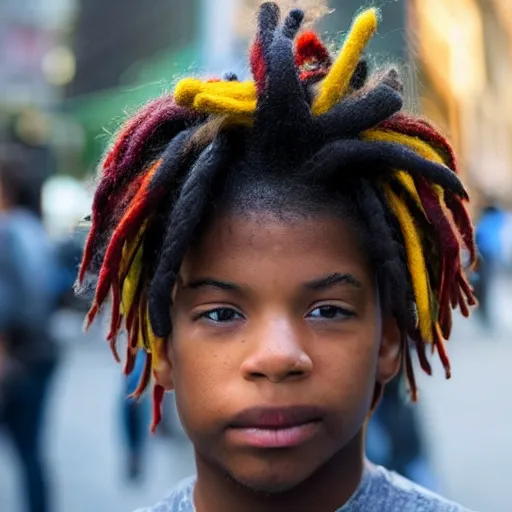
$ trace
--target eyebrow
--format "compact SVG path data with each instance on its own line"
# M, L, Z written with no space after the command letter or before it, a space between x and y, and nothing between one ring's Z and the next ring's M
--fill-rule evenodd
M219 289L225 291L240 291L241 287L233 283L206 278L192 281L185 285L185 288L195 290L209 287Z
M347 284L352 286L356 288L362 288L363 286L360 280L351 274L345 273L333 273L326 276L305 283L304 287L311 290L317 291L321 291L326 290L340 284Z
M345 273L333 273L326 276L306 282L303 286L304 288L315 291L321 291L326 290L340 284L347 284L357 288L362 288L363 286L360 280L351 274ZM203 288L215 288L224 291L242 291L242 286L229 282L217 280L215 279L205 278L203 279L194 280L185 285L185 288L195 290Z

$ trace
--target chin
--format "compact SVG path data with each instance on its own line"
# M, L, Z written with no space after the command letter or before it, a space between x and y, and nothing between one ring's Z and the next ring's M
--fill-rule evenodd
M242 488L254 493L271 496L288 492L300 485L312 475L314 471L307 473L303 471L296 473L296 467L291 467L284 471L276 465L275 469L268 465L263 471L251 473L225 470L229 478Z
M253 493L268 496L273 496L285 493L291 491L296 487L301 484L303 480L295 480L283 479L279 481L273 480L273 481L266 479L258 479L242 478L229 475L230 478L240 487Z

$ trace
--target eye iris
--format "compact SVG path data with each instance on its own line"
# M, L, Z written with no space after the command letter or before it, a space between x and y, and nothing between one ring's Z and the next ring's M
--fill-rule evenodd
M325 306L320 308L319 307L321 316L325 317L330 319L335 318L338 312L338 308L331 306Z
M211 314L211 319L217 322L224 322L228 321L233 320L235 316L235 312L233 310L225 308L224 308L213 311Z

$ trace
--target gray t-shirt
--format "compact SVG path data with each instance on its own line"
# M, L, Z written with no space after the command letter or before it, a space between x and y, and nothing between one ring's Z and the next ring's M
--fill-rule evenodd
M446 500L416 485L397 474L375 465L367 463L361 484L350 500L337 512L471 512L455 503ZM195 512L193 500L193 493L195 478L190 478L180 483L170 494L166 499L152 508L141 509L135 512Z

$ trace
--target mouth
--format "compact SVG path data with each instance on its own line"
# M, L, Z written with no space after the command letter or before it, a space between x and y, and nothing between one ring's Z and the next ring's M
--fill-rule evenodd
M323 414L317 407L288 407L286 408L257 408L246 410L235 417L228 427L228 436L234 444L256 448L292 448L303 444L310 440L318 430Z

